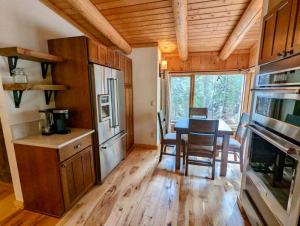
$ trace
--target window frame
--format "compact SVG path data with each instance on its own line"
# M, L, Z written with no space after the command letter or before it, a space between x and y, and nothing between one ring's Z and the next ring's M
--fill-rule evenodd
M195 80L196 76L206 76L213 75L211 76L222 75L229 76L238 74L243 75L244 78L242 90L242 96L241 109L240 113L242 114L242 113L247 106L245 106L245 98L248 98L248 95L247 90L250 92L251 91L246 88L248 87L248 77L246 73L243 73L239 71L233 71L229 73L210 73L212 72L204 73L187 73L173 74L169 74L170 78L170 85L172 77L190 77L190 89L189 108L195 107L194 106L195 86ZM172 124L173 123L177 121L171 120Z

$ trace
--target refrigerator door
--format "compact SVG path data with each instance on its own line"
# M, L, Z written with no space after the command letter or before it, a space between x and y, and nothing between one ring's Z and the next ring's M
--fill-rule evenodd
M113 115L114 119L115 134L118 134L124 131L125 131L125 93L124 74L120 71L112 69L112 77L114 80L114 101L113 105L115 110Z
M110 140L104 143L100 146L100 150L99 152L100 156L101 176L101 182L104 182L103 181L112 170L125 158L125 151L126 133L121 133Z
M110 82L111 74L105 67L98 65L93 64L92 67L93 67L92 74L93 84L95 92L95 99L94 97L95 103L94 102L95 110L95 120L96 128L98 135L98 140L99 144L103 143L114 136L115 132L114 133L114 128L112 122L112 114L111 97L109 93L112 84Z

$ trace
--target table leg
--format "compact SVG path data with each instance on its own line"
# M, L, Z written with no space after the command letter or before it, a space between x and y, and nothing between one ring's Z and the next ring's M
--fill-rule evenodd
M230 135L224 135L223 138L223 147L221 157L221 171L220 175L222 176L226 176L227 170L228 154L228 149L230 137Z
M176 160L175 167L176 169L180 169L180 162L181 146L181 133L177 132L176 133Z

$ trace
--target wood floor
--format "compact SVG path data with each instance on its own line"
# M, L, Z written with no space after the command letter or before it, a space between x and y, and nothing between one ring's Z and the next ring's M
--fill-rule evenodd
M119 166L107 179L104 184L100 186L96 186L87 194L59 221L54 218L45 216L27 211L22 211L2 223L2 225L56 225L87 225L105 225L109 226L122 225L163 225L167 226L182 225L233 225L237 226L242 225L249 225L240 212L236 202L237 193L240 185L240 177L239 166L230 164L228 168L227 177L219 177L219 162L216 169L216 177L214 181L204 178L210 175L208 167L192 166L191 165L188 178L183 176L183 171L175 172L175 158L168 156L164 156L162 162L158 164L158 150L145 150L135 149Z

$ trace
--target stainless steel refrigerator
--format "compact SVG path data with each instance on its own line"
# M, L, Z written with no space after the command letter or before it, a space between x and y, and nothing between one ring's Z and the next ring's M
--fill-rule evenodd
M124 159L126 151L126 143L125 122L125 96L124 75L121 71L94 64L89 64L89 73L91 84L92 95L91 99L93 108L93 118L95 131L94 141L96 174L97 182L101 183L112 170Z

